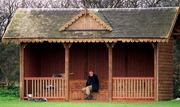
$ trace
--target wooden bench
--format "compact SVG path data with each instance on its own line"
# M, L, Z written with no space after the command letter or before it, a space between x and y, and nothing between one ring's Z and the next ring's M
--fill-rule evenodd
M87 81L83 80L71 80L70 83L70 87L69 85L70 89L70 99L73 100L84 100L84 94L82 90L82 89L85 85L85 82ZM100 81L100 88L98 92L94 92L92 93L94 101L95 100L107 100L108 98L108 90L107 81Z
M106 90L99 90L99 92L93 92L92 95L93 96L93 100L107 100L108 98L108 91Z

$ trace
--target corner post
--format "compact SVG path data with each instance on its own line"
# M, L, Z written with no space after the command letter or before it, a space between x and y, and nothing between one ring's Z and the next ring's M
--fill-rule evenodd
M154 100L157 101L158 101L158 55L159 57L158 53L159 54L158 50L159 52L158 48L158 44L154 44L152 45L154 49Z
M113 64L113 48L115 44L113 43L107 43L106 45L108 49L108 71L109 79L108 83L109 81L108 86L109 84L108 89L108 95L109 99L107 100L112 101L112 74L113 66L112 68Z
M26 45L27 44L20 44L20 50L19 48L20 58L20 99L24 99L24 52Z
M64 43L63 45L65 49L65 100L68 101L69 99L69 49L71 46L70 42L68 45L68 43Z

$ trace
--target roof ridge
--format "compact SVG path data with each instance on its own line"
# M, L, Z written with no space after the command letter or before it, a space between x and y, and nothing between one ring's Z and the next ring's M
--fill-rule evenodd
M152 7L148 8L87 8L87 10L91 11L95 11L110 10L145 10L160 9L170 9L174 8L179 9L179 7ZM50 10L48 11L53 10L61 10L66 11L73 10L77 11L84 10L84 8L19 8L16 10L27 11L35 10L37 11L41 11L45 10L43 11Z

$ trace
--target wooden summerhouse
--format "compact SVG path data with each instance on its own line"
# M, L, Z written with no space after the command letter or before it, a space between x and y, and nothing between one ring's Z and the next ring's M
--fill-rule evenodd
M174 27L179 14L178 8L172 7L164 7L160 8L146 8L137 9L133 8L127 9L122 8L88 9L63 8L61 9L18 9L14 15L3 37L3 42L7 43L11 42L20 44L20 96L22 99L26 99L28 94L32 94L34 98L44 97L50 99L71 101L76 100L83 100L83 94L81 90L85 85L86 80L89 70L93 70L98 75L100 82L100 88L99 92L95 93L93 99L96 101L114 101L147 100L156 100L169 99L173 97L173 71L172 67L173 61L173 35L172 37ZM175 34L178 35L178 30L179 31L177 26Z

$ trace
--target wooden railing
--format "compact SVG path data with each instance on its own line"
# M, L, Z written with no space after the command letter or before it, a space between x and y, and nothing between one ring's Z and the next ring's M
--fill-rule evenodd
M113 93L112 91L113 96L111 96L115 99L153 99L154 97L154 78L152 77L126 77L128 78L124 77L114 77L113 80Z
M154 99L154 78L152 77L113 77L112 97L114 99ZM24 82L24 95L26 99L28 94L33 94L31 95L35 98L45 97L43 98L57 98L55 99L65 98L65 82L64 78L60 77L25 77ZM71 84L70 86L72 86Z
M37 98L43 97L46 98L64 98L65 94L65 82L64 78L60 77L25 77L24 84L24 88L25 96L26 98L28 94L32 94L32 97Z

